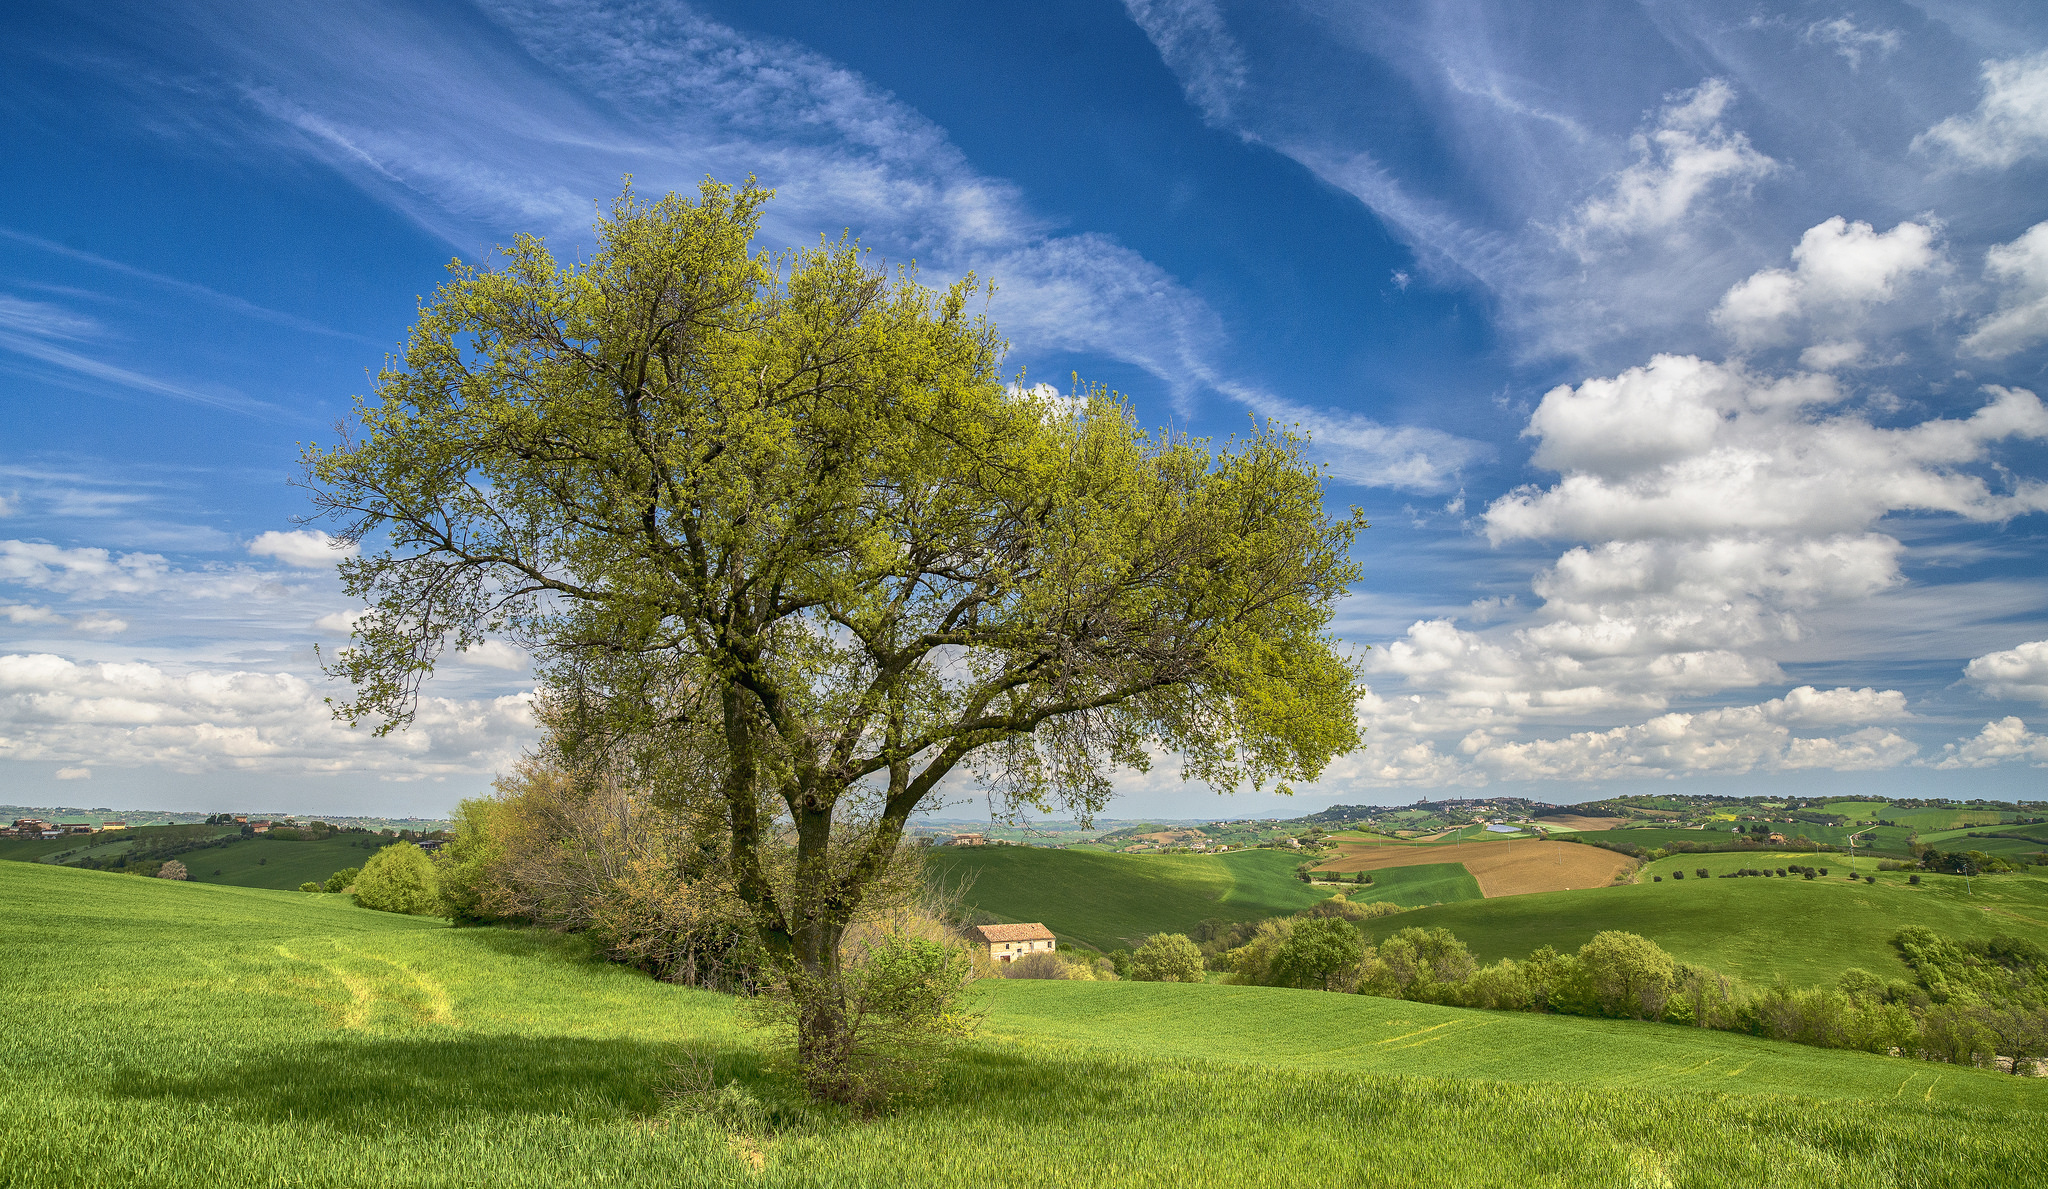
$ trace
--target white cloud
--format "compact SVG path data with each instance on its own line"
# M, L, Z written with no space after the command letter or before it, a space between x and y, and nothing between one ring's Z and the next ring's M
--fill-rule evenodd
M2029 391L1988 385L1991 400L1967 419L1936 419L1900 428L1878 428L1854 413L1818 414L1845 396L1829 377L1810 375L1774 378L1690 356L1660 356L1619 376L1551 390L1532 417L1528 432L1539 439L1535 462L1564 476L1549 488L1523 487L1496 500L1485 512L1486 531L1494 542L1562 537L1590 540L1629 540L1655 536L1689 540L1792 533L1808 538L1860 532L1892 510L1940 512L1975 521L1994 522L2048 507L2048 485L2024 481L2003 495L1963 467L1980 462L1995 442L2048 438L2048 409Z
M54 777L61 781L66 781L90 779L92 775L91 769L84 767L65 767L57 770Z
M1630 144L1639 158L1612 178L1605 194L1587 200L1576 211L1567 236L1577 244L1594 235L1626 237L1673 227L1686 218L1701 199L1716 188L1741 194L1777 168L1777 162L1753 148L1744 132L1727 130L1720 120L1736 94L1724 79L1709 78L1692 90L1672 95L1652 127L1636 134Z
M1989 696L2033 700L2048 706L2048 641L2024 642L2011 649L1991 653L1974 658L1964 667L1965 678Z
M1998 309L1978 322L1960 344L1964 353L1986 358L2001 358L2048 339L2048 222L2038 223L2010 243L1992 246L1987 252L1986 277L2003 288Z
M1227 28L1220 9L1214 0L1123 0L1126 12L1152 42L1166 65L1180 78L1187 98L1211 123L1221 125L1230 118L1233 99L1245 87L1246 65L1242 53Z
M1987 722L1976 737L1943 746L1943 757L1932 767L1948 770L1986 768L2013 761L2032 761L2038 766L2048 766L2048 737L2029 730L2021 718L2009 716L1995 722Z
M1899 766L1918 755L1917 745L1880 724L1910 717L1900 690L1801 687L1763 703L1692 713L1669 713L1632 725L1578 732L1554 739L1511 739L1512 722L1417 696L1385 699L1369 690L1361 703L1360 720L1368 729L1369 752L1339 761L1325 781L1421 786L1482 785L1497 781L1589 781L1824 769L1854 771ZM1439 734L1462 718L1469 728L1451 756L1415 734ZM1799 729L1845 729L1838 734L1795 734Z
M191 570L177 569L162 555L140 552L114 553L105 549L89 547L72 548L17 540L0 540L0 582L86 599L163 594L192 598L239 598L275 592L276 579L248 567L214 567Z
M168 668L146 663L79 663L49 654L0 654L0 759L159 768L185 773L245 769L290 774L373 772L397 778L456 773L487 774L506 766L530 740L533 721L525 694L473 700L424 698L414 727L382 739L333 721L319 689L291 673Z
M350 610L333 612L314 620L313 627L320 631L344 635L352 633L356 625L368 612L364 610Z
M127 631L129 626L128 622L116 616L104 614L90 614L75 621L73 626L80 631L93 634L112 635Z
M0 327L44 338L82 339L94 336L102 329L95 320L51 304L20 299L0 294Z
M54 625L63 623L63 617L46 606L22 604L0 604L0 617L6 618L10 623L25 625L48 624Z
M1835 216L1807 230L1792 253L1794 269L1773 268L1760 271L1730 289L1711 315L1714 322L1746 347L1783 341L1798 322L1815 318L1852 323L1870 307L1899 297L1903 281L1937 268L1943 263L1935 245L1936 225L1903 221L1886 233L1877 233L1872 225ZM1846 354L1845 361L1861 354L1861 344L1853 344L1855 350ZM1842 353L1849 344L1837 344L1834 354Z
M355 556L357 548L354 544L343 545L322 530L296 530L287 532L271 530L261 533L248 544L247 552L253 556L273 558L293 567L309 569L327 569L342 559Z
M1847 15L1827 20L1814 22L1807 27L1803 36L1808 43L1828 45L1849 63L1852 69L1859 68L1865 53L1874 53L1881 58L1896 50L1902 42L1902 35L1895 29L1861 29Z
M530 659L525 653L502 641L493 639L479 642L455 654L454 658L469 664L509 671L525 671L530 666Z
M1979 168L2004 169L2048 147L2048 50L2028 56L1982 63L1983 97L1973 113L1947 118L1914 139L1914 148L1941 151L1964 165Z

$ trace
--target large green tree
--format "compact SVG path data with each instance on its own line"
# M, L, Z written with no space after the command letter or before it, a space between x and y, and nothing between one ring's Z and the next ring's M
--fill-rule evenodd
M401 727L442 650L504 635L532 651L559 730L638 740L650 772L715 820L725 874L805 1010L799 1053L824 1053L844 1031L839 942L898 850L907 819L954 787L985 791L1003 804L1095 810L1109 797L1112 771L1174 752L1185 776L1222 788L1313 778L1331 757L1358 746L1354 672L1328 633L1332 605L1359 573L1349 555L1361 518L1326 514L1318 476L1292 434L1263 425L1224 446L1141 431L1127 405L1100 389L1054 399L1004 377L1000 336L972 307L982 293L971 276L941 292L875 268L844 242L773 258L750 250L766 191L706 184L697 199L617 200L586 264L559 261L538 238L520 238L489 271L456 265L340 443L304 455L315 500L365 552L341 565L347 591L370 606L329 671L354 683L339 715Z

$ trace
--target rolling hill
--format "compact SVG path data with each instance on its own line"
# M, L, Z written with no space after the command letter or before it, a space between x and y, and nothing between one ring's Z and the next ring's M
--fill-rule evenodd
M1000 982L990 987L984 1036L954 1059L936 1092L872 1122L800 1103L774 1062L773 1041L746 1028L737 1002L589 960L572 940L361 911L339 897L167 882L25 864L0 864L0 945L9 956L0 1009L14 1025L0 1031L0 1178L11 1186L567 1186L641 1184L728 1186L1217 1186L1323 1184L1537 1187L1623 1184L1825 1186L2026 1184L2048 1176L2048 1152L2039 1145L2048 1081L1654 1025L1486 1013L1312 992L1189 985ZM719 1122L663 1094L699 1058L756 1100L757 1122Z
M1144 937L1157 932L1189 932L1204 919L1247 920L1290 914L1332 895L1294 877L1302 857L1288 850L1252 849L1217 855L1127 855L1081 850L991 846L938 848L930 855L928 870L942 885L969 881L964 903L1007 921L1042 921L1064 942L1104 950L1134 945Z

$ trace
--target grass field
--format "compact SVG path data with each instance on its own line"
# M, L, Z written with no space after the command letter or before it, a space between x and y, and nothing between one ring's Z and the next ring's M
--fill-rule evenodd
M193 881L245 887L291 890L306 882L321 882L341 868L360 867L389 840L372 835L342 835L322 841L276 841L248 839L183 855Z
M1105 950L1130 945L1155 932L1188 932L1204 919L1250 920L1292 913L1330 895L1295 878L1294 869L1303 860L1294 852L1257 848L1211 856L1156 856L1015 847L947 848L932 852L930 871L943 882L974 879L965 902L1008 921L1041 921L1063 941Z
M1603 889L1513 897L1422 909L1370 924L1378 933L1412 925L1450 927L1482 960L1523 956L1542 944L1573 950L1601 930L1624 930L1652 938L1678 958L1761 984L1781 976L1802 986L1833 981L1845 967L1859 966L1890 977L1904 977L1905 971L1887 942L1902 925L1924 924L1947 936L1978 938L2009 932L2048 945L2048 878L2026 873L1976 879L1967 894L1962 879L1926 874L1922 887L1909 887L1904 873L1882 873L1877 884L1851 883L1839 874L1847 865L1843 855L1678 855L1644 867L1636 884ZM1809 881L1797 878L1698 879L1691 873L1704 866L1713 876L1745 866L1760 868L1795 863L1829 864L1831 877ZM1875 873L1875 859L1859 858L1856 868ZM1668 878L1675 869L1688 873L1682 882Z
M2041 1081L1666 1027L1473 1012L1307 992L1205 986L999 982L984 1039L966 1051L934 1098L872 1124L798 1106L729 1001L579 958L573 946L528 934L365 912L340 899L0 863L0 1011L11 1025L0 1031L0 1180L8 1185L239 1186L1033 1186L1774 1186L1856 1188L2027 1185L2048 1176ZM707 1053L771 1107L771 1127L731 1132L666 1108L658 1087L688 1052Z
M1387 902L1409 907L1483 899L1479 883L1461 863L1440 863L1382 869L1373 872L1373 883L1350 894L1348 898L1358 903Z

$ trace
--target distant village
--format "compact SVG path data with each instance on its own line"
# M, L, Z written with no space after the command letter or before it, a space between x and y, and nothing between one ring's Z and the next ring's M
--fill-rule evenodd
M128 830L129 826L125 819L106 819L99 822L52 822L39 818L26 817L14 819L9 827L0 830L0 839L18 840L37 839L54 839L74 835L87 835ZM301 823L288 819L259 819L252 822L247 815L217 815L217 820L211 819L205 824L240 825L257 834L269 833L272 829L302 828Z

